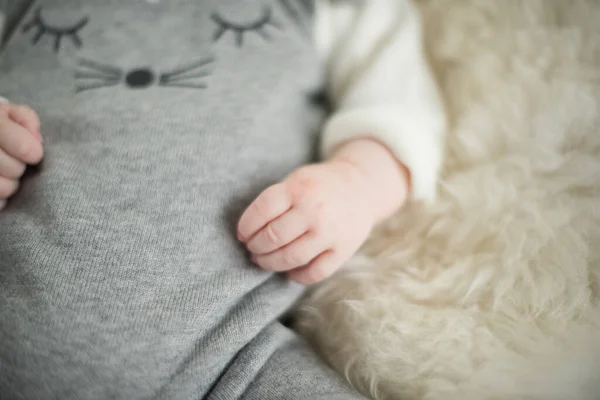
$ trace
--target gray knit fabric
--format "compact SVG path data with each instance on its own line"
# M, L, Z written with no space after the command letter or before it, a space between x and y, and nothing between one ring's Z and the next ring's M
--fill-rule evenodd
M18 194L0 214L0 399L261 399L360 399L293 334L277 321L302 291L283 276L267 273L250 264L242 247L235 241L235 223L242 211L260 191L311 159L322 112L309 98L321 85L321 74L309 37L313 6L310 1L156 0L46 0L35 2L19 20L0 57L0 95L30 105L40 113L47 157L40 167L29 171Z
M8 35L13 33L17 23L19 22L20 18L31 4L33 0L0 0L0 45L4 43Z

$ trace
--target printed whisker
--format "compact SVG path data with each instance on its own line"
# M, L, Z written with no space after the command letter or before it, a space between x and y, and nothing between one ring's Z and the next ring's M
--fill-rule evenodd
M206 89L207 85L203 83L197 83L173 82L159 82L159 86L166 87L177 87L181 88L200 89Z
M167 72L163 73L162 76L166 78L170 78L185 74L202 68L215 61L211 58L207 58L196 62L179 67Z
M103 75L95 71L76 71L75 76L76 79L92 79L109 80L111 80L109 81L121 79L119 77L113 76L109 76Z
M86 68L105 74L111 77L117 78L122 75L122 71L118 68L111 66L99 63L95 61L83 58L79 59L79 65Z
M119 80L109 80L111 81L106 81L98 83L83 85L77 87L76 90L77 93L82 93L80 92L96 89L114 86L119 84Z
M187 75L165 76L164 74L160 76L159 80L161 81L159 82L177 82L186 80L206 77L210 75L210 73L208 72L198 72L198 73Z

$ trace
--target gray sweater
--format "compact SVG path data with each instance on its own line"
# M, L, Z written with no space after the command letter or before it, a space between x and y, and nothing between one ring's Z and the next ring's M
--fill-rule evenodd
M8 27L15 26L0 57L0 86L2 95L33 107L40 115L46 150L44 163L28 173L19 192L0 215L0 399L141 399L238 398L274 358L283 363L312 358L303 348L290 357L277 356L282 348L298 348L297 339L276 321L298 297L302 289L280 276L253 267L233 234L240 213L260 191L311 159L323 111L310 99L321 85L319 66L307 34L313 7L310 1L158 0L42 0L23 13L9 13ZM286 398L284 384L272 383L246 398ZM310 382L302 382L307 394L328 393L324 399L347 390L330 387L314 393ZM283 377L282 383L304 378Z

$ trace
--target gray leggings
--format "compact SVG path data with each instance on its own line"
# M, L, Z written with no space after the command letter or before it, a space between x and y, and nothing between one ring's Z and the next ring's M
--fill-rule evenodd
M365 398L354 391L345 383L341 377L325 365L306 344L300 337L279 323L275 323L241 352L207 398L207 400L231 400L235 399L252 400L361 400ZM271 347L275 341L280 344L273 352L265 352L264 347Z

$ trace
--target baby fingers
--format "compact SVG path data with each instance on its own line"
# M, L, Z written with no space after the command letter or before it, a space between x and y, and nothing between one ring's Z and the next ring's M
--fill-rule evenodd
M276 184L265 190L248 208L243 214L239 222L237 235L239 240L245 242L254 236L260 230L266 226L271 221L280 216L290 209L292 205L291 199L284 185L280 184Z
M9 117L15 122L23 127L33 135L37 140L41 142L42 138L40 131L40 121L35 111L29 107L24 105L10 105L8 112Z
M17 160L27 164L36 164L42 159L43 153L42 143L38 140L22 126L7 118L0 118L0 148L10 156Z
M253 260L264 269L278 272L291 270L308 264L320 254L328 249L329 244L319 237L310 232L305 234L293 242L282 248L274 252L263 255L254 255Z
M14 180L18 179L22 176L24 172L26 167L24 163L20 162L15 159L11 157L5 152L0 148L0 176Z
M307 232L308 228L308 222L305 214L294 208L293 208L278 218L269 223L252 238L247 244L248 250L255 255L264 255L273 252L278 249L289 244Z

